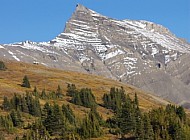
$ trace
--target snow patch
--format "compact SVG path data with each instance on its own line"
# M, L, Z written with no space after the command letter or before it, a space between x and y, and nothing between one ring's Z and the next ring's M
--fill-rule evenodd
M9 51L7 52L12 55L12 56L15 60L20 61L20 60L16 55L15 56L13 52Z
M0 49L4 49L4 47L0 45Z
M118 55L124 54L124 52L118 49L118 50L111 52L105 56L105 59L108 59L114 57Z

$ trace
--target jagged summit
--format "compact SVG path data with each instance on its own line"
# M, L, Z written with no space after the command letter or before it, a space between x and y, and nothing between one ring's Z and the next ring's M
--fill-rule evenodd
M100 75L132 84L140 88L154 93L159 96L173 101L179 104L187 104L190 100L190 86L189 82L190 76L190 65L189 61L190 53L190 45L178 38L166 28L160 25L150 22L142 20L117 20L102 15L79 4L78 4L72 16L66 24L64 31L55 38L48 42L42 42L38 43L34 42L26 42L11 44L5 44L0 46L0 57L4 59L9 59L31 63L38 61L40 64L52 67Z
M80 4L78 4L77 3L75 12L78 11L88 11L89 9L84 6Z

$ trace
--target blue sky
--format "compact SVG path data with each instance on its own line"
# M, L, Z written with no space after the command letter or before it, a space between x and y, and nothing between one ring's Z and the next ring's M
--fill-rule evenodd
M187 39L190 43L190 4L189 0L129 0L1 0L0 5L0 44L6 43L10 43L28 40L39 42L44 41L48 41L56 37L60 33L64 30L65 23L70 17L74 11L77 3L79 3L91 9L109 17L117 19L127 19L146 20L161 24L165 26L171 30L176 36Z

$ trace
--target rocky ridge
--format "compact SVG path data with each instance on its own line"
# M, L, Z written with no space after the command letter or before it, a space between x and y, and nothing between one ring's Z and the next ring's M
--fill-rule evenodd
M81 5L77 5L76 9L72 16L66 24L65 30L54 39L48 42L36 42L28 41L10 44L4 44L0 45L0 59L8 59L30 63L40 64L51 67L100 75L110 78L115 79L131 84L140 88L151 92L158 96L159 96L190 108L190 66L189 62L190 54L190 44L178 38L166 28L160 25L151 22L140 20L141 21L133 20L118 20L106 17Z

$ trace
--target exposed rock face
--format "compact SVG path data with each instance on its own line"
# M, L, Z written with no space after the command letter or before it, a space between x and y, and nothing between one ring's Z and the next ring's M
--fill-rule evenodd
M84 72L100 75L111 78L120 80L151 92L166 99L173 101L179 104L186 105L190 103L190 65L189 61L190 55L190 45L186 42L176 37L166 28L151 22L146 21L124 20L120 21L103 16L81 5L78 5L75 12L67 23L64 32L60 34L54 39L48 42L37 43L28 41L19 43L0 45L0 57L4 59L11 59L31 63L37 61L41 64L51 67L54 67L69 70Z

